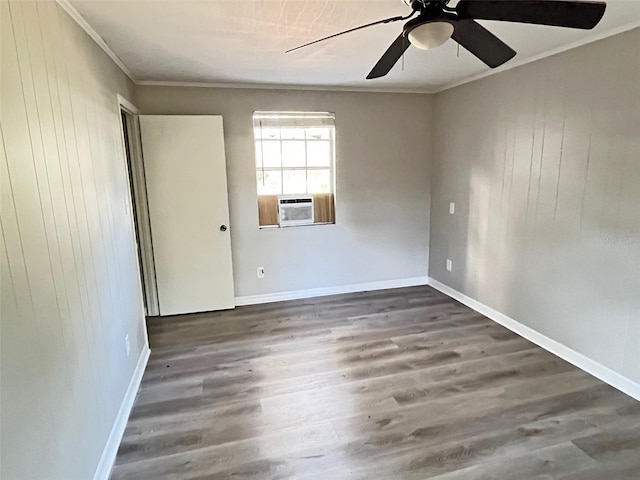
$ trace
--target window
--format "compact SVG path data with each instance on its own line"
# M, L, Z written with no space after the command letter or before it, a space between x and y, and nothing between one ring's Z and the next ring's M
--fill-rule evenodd
M257 188L260 226L281 226L280 218L279 203L284 204L283 197L294 199L298 196L313 199L313 221L308 223L320 224L335 223L334 203L335 163L335 137L334 114L319 112L255 112L253 116L255 147Z

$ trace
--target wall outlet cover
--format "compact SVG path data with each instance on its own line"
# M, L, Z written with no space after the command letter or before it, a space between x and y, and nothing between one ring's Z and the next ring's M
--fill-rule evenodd
M452 270L452 261L451 259L447 259L446 262L446 267L447 271L451 272Z
M450 202L449 207L449 214L453 215L454 213L455 215L455 204L454 202Z

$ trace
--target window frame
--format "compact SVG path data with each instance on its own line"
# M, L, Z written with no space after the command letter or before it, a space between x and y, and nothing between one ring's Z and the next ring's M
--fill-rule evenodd
M256 192L258 197L269 195L302 195L325 194L333 194L335 203L336 183L335 172L336 154L335 137L336 133L335 122L335 116L333 116L334 124L321 127L309 126L299 128L305 129L305 139L283 139L281 131L288 128L296 128L285 126L276 127L270 126L266 128L278 129L280 134L278 139L268 140L270 142L278 142L280 147L280 167L274 167L258 165L258 142L264 142L264 137L257 138L256 133L255 116L257 112L254 112L252 118L253 122L254 152L254 161L256 176ZM283 141L292 142L302 142L304 145L305 153L304 157L305 165L292 167L283 165ZM308 142L329 142L329 166L308 166ZM284 175L285 171L305 171L305 192L293 193L284 193ZM264 179L264 172L280 172L280 193L259 193L258 188L258 173L262 171ZM328 170L330 179L328 192L320 192L310 193L309 188L308 171L324 171ZM308 139L306 129L310 128L327 128L329 131L328 139ZM300 118L303 119L305 114L317 115L326 114L325 112L275 112L269 112L275 115L282 114L288 114L293 115L300 113ZM261 143L261 148L265 144Z

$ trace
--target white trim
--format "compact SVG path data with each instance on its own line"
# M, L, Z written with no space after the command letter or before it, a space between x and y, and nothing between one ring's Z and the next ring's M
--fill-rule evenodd
M145 370L150 353L149 347L146 343L141 353L115 420L92 480L108 480L113 466L120 443L126 427L129 416Z
M355 92L374 93L436 94L461 85L534 62L556 54L635 29L640 27L640 21L633 22L595 35L590 36L560 47L517 61L508 62L500 68L490 69L479 74L437 87L407 88L397 88L391 87L371 88L359 86L284 85L280 84L205 82L164 81L148 80L137 80L128 68L102 38L67 0L55 0L101 48L132 81L135 85L142 86L219 88L282 90Z
M127 201L127 210L131 216L133 223L137 225L139 239L132 229L132 239L136 247L136 255L141 255L143 270L138 267L142 303L143 318L148 315L155 316L159 314L158 296L151 234L148 216L148 210L140 134L138 121L139 109L125 97L118 93L117 96L121 141L125 172L129 193ZM129 140L132 151L127 153L124 137L124 126L120 114L123 110L131 115L133 123L130 127L131 136ZM135 188L131 190L131 181ZM127 159L130 152L131 158ZM132 202L136 205L134 209Z
M628 378L556 341L472 298L430 277L428 279L429 285L501 325L563 359L615 388L640 401L640 384Z
M139 115L140 113L139 109L131 102L126 98L120 94L118 92L117 97L118 105L126 110L133 115Z
M142 86L181 87L210 88L247 89L268 90L280 90L346 92L412 94L427 94L434 93L434 90L426 87L422 88L400 88L386 87L372 88L360 86L337 86L277 84L243 83L197 82L169 81L138 80L135 85Z
M638 21L597 34L579 40L541 53L521 60L507 62L502 66L494 69L490 69L483 72L445 85L432 90L429 93L435 94L484 78L503 72L567 51L616 35L632 30L636 28L640 27L640 21Z
M128 100L120 94L116 94L118 105L118 116L122 155L124 162L124 172L126 176L127 182L128 197L125 201L127 215L130 215L132 223L131 235L136 251L136 256L138 256L140 251L138 244L138 240L135 233L135 226L136 222L133 203L135 202L135 194L131 187L131 180L129 170L128 160L129 153L126 148L125 139L124 126L121 113L123 109L130 112L133 115L137 114L138 109ZM145 306L145 294L143 273L140 268L140 263L136 261L140 289L139 290L141 302L141 307L142 319L146 318L147 312ZM148 346L148 337L145 342Z
M107 44L104 40L89 24L69 2L68 0L55 0L71 17L97 44L111 59L130 79L135 85L136 79L130 70Z
M269 294L246 296L235 297L235 302L236 306L250 305L277 302L282 301L317 297L349 293L407 287L414 286L427 285L428 277L416 277L409 278L348 285L333 287L326 287L313 289L283 292Z
M508 62L501 67L487 70L475 75L437 87L398 88L390 87L371 88L360 86L287 85L277 84L242 83L166 81L146 80L137 80L130 70L100 36L67 0L55 0L101 48L132 81L137 86L191 87L210 88L254 89L277 90L353 92L374 93L425 94L436 94L464 84L500 73L515 68L600 40L632 30L640 27L640 21L633 22L601 33L586 37L575 42L517 61Z
M640 28L640 20L604 32L586 37L574 42L541 53L521 60L511 61L495 69L488 69L478 74L436 87L402 88L387 87L373 88L358 86L285 85L279 84L198 82L141 80L135 81L136 85L143 86L184 87L209 88L252 89L279 90L316 91L358 92L367 93L393 93L416 94L435 94L518 67L570 50L613 36L630 31L636 28Z

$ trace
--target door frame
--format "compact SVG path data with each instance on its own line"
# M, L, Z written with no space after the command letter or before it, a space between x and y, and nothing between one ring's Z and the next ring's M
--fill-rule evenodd
M130 200L128 207L133 220L134 237L139 264L141 287L146 316L159 316L159 305L151 231L149 215L146 184L139 121L140 110L122 95L117 94L118 110L118 118L120 126L120 135L125 162ZM127 123L127 136L129 143L129 153L125 140L125 126L122 119L123 114L132 121Z

